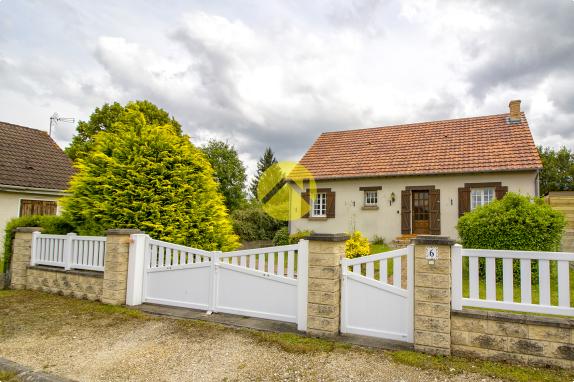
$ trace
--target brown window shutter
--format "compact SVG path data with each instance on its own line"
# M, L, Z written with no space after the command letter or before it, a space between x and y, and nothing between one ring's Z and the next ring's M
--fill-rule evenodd
M470 195L471 191L470 188L459 188L458 191L458 199L459 213L459 217L470 211Z
M402 234L411 234L411 194L410 190L402 190L401 193L401 230Z
M56 215L57 211L57 202L53 201L33 200L21 200L20 207L20 216L43 215Z
M436 189L429 191L429 196L430 218L430 234L435 235L440 235L441 231L440 208L440 190Z
M301 193L301 217L304 218L308 218L310 215L310 196L309 191L308 191Z
M335 218L335 192L326 192L326 199L327 197L326 204L326 209L327 207L326 216L328 218Z
M504 196L508 191L508 187L506 186L497 186L495 189L495 195L496 199L502 199Z

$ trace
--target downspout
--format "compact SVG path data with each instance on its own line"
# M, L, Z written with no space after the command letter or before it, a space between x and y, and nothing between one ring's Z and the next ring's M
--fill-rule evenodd
M536 197L540 197L540 169L537 169L536 171L535 184L535 195Z

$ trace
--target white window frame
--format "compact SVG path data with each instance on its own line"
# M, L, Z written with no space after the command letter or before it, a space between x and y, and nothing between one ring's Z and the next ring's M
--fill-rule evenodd
M327 193L325 192L320 192L315 195L315 199L311 201L311 217L326 217L327 215Z
M486 205L495 200L495 189L492 187L486 187L482 188L472 188L470 196L470 209L473 210L477 207Z
M374 190L368 190L364 191L364 206L369 207L373 207L378 205L378 191Z

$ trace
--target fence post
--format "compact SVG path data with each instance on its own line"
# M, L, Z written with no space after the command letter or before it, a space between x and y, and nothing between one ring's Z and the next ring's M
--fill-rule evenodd
M142 304L143 300L143 289L145 273L145 267L146 251L148 251L148 246L149 236L145 234L132 234L130 237L129 253L127 277L126 305L132 306Z
M12 245L12 255L10 269L10 287L13 289L25 289L27 282L27 267L32 264L33 243L34 234L37 230L36 238L42 228L38 227L19 227L14 230L14 237Z
M462 310L462 246L459 244L455 244L452 248L452 309L458 311Z
M211 275L210 282L210 290L209 296L208 309L207 314L212 314L210 313L216 312L216 308L218 289L218 265L220 256L222 252L220 251L213 251L211 256L210 271Z
M450 355L451 349L451 289L452 285L451 274L451 249L455 242L447 237L429 235L425 236L420 235L414 239L414 340L415 350L433 354Z
M131 235L134 234L140 234L143 232L136 229L108 229L106 236L106 249L104 265L104 275L102 301L103 303L115 305L122 305L126 303L127 289L127 280Z
M76 235L76 233L68 233L66 236L64 250L63 254L64 268L66 270L71 270L72 260L73 242L74 238Z
M41 233L42 232L36 231L32 232L31 245L30 266L35 266L36 264L38 239Z
M309 242L303 239L299 241L297 272L297 329L300 331L307 331L307 313L308 281L308 264Z
M345 256L345 243L349 236L345 234L324 234L314 233L309 236L308 269L307 332L312 335L323 336L334 336L339 333L341 308L341 261Z

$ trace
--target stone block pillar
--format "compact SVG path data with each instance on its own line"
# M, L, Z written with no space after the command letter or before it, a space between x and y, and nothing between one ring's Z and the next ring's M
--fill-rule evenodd
M455 242L447 237L430 236L419 236L413 240L415 247L414 282L414 342L415 350L433 354L450 355L451 349L451 339L450 335L451 327L451 247ZM438 251L438 259L431 261L427 259L427 252L430 247Z
M309 266L308 276L307 331L310 335L321 336L334 336L338 334L340 325L341 277L341 260L345 255L345 242L349 237L345 234L312 234L309 238L309 247L308 262Z
M102 301L107 304L118 305L126 304L127 282L128 266L129 258L130 236L133 234L141 234L142 231L135 229L111 229L106 232L107 237L104 270L103 292Z
M13 289L25 289L27 282L27 268L30 264L32 248L32 242L33 232L42 232L42 227L20 227L15 229L15 234L12 245L12 254L10 271L11 275L11 282L10 287Z

